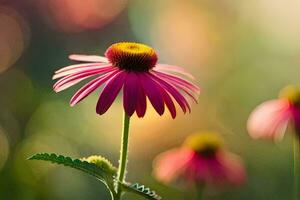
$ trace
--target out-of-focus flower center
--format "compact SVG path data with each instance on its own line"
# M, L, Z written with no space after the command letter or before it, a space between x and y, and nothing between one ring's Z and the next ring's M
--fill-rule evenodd
M288 86L281 90L280 95L281 98L285 98L288 99L291 104L298 106L300 106L300 86L291 85L289 86Z
M184 143L184 146L189 148L195 151L201 155L204 156L211 156L215 155L216 151L220 149L223 143L221 139L217 134L213 133L200 133L189 136Z
M147 71L154 67L158 60L157 55L153 48L150 47L146 45L138 43L126 42L120 42L122 43L117 43L112 45L106 50L105 55L113 65L120 68L121 69L123 69L131 71L140 71L138 72Z

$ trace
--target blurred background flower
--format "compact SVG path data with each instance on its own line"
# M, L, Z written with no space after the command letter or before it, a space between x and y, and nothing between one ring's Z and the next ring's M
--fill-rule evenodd
M281 140L283 137L289 123L291 123L293 129L296 137L299 137L300 123L300 111L299 107L300 99L300 86L290 85L281 90L280 95L278 99L269 100L257 106L251 114L248 121L247 126L250 136L256 139L261 138L275 140Z
M180 147L169 150L158 155L154 161L154 176L160 181L166 184L176 183L181 181L184 182L183 186L188 187L194 187L198 192L199 199L203 199L206 188L211 187L213 188L224 187L228 185L237 186L244 184L246 180L246 171L241 158L225 149L222 140L218 134L211 132L200 132L188 136L182 146Z
M20 1L16 0L2 0L0 4L0 137L0 199L25 200L58 199L56 200L109 199L106 189L89 177L75 171L38 162L29 162L24 159L35 152L50 151L77 157L100 154L111 159L116 166L119 152L120 125L122 121L119 112L122 108L121 99L117 99L107 115L101 117L94 113L94 104L99 94L93 94L75 108L69 108L68 101L74 91L68 91L58 96L52 90L52 72L59 67L71 64L66 58L71 53L102 55L108 45L121 41L135 41L148 44L156 49L161 63L168 63L184 67L195 76L202 89L202 94L198 105L193 107L192 115L179 114L175 121L168 115L159 118L153 109L149 109L146 116L142 120L132 119L129 172L128 179L141 182L158 191L166 198L175 200L190 199L195 195L190 192L167 187L156 182L151 176L151 161L157 154L173 147L179 146L188 133L201 129L212 129L222 133L230 149L243 157L248 167L249 180L246 185L238 189L230 189L219 194L210 193L214 199L230 200L241 199L292 199L292 134L287 134L282 143L274 145L265 141L253 141L248 135L246 129L247 118L254 107L260 103L275 96L282 87L289 84L299 84L300 62L298 33L300 29L298 17L299 0L281 1L261 0L245 1L223 0L154 0L150 1L136 0L89 0L85 1L71 0ZM128 194L127 199L136 198Z

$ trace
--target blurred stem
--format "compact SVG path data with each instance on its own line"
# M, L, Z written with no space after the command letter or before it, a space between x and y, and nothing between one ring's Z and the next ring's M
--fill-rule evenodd
M198 200L202 200L203 198L203 196L205 185L201 183L200 183L196 185L197 193L196 199Z
M296 133L294 140L294 198L295 200L299 200L300 198L299 188L300 186L300 130L297 130Z
M114 200L120 200L121 198L122 192L122 188L120 185L125 179L126 168L127 164L128 151L128 147L129 129L130 118L124 111L123 120L123 128L121 144L120 158L119 162L118 175L118 179L117 192L116 196Z

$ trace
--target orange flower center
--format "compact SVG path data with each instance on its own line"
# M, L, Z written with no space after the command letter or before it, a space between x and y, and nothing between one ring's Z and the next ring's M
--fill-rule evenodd
M199 133L191 135L187 138L184 144L184 146L189 148L195 151L201 155L204 156L213 156L222 146L222 141L220 137L217 134L213 133Z
M288 99L289 102L294 105L299 106L300 106L300 86L291 85L289 86L288 86L281 90L280 95L278 95L282 98L284 98Z
M157 55L153 48L143 44L130 42L119 42L121 43L116 43L112 45L106 50L105 55L114 66L119 68L122 69L132 71L140 71L138 72L147 71L154 67L157 62Z

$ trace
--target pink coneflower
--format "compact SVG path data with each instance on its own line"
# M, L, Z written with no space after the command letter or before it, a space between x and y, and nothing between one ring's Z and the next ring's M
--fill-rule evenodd
M267 101L258 106L252 113L249 118L247 127L250 135L254 138L263 138L277 140L281 140L283 137L287 127L287 126L290 121L298 134L300 134L300 87L292 86L288 86L281 91L279 99Z
M295 200L300 198L300 86L289 86L280 91L280 98L275 100L271 100L264 103L258 106L252 113L249 118L247 126L249 134L254 138L262 138L276 140L281 140L285 133L289 122L290 122L295 131L294 144L294 196Z
M105 113L110 107L121 90L123 88L123 105L125 112L128 116L132 116L135 111L138 117L144 117L146 110L146 98L148 98L158 114L163 115L166 106L170 111L172 118L176 118L176 110L174 102L175 100L185 113L190 110L190 99L196 102L199 92L199 88L191 82L169 72L192 78L192 76L179 67L163 64L157 64L158 57L154 49L146 45L137 43L126 42L122 42L111 45L105 52L105 57L98 56L76 55L70 55L69 59L88 63L77 64L65 67L55 72L53 79L61 78L54 84L54 91L59 92L72 86L88 78L94 78L78 90L71 99L70 104L73 106L82 100L99 87L104 86L97 102L96 111L100 115Z
M220 186L225 184L240 185L245 182L246 175L244 167L239 157L222 149L222 142L216 134L210 133L201 133L190 136L186 141L181 148L173 149L159 155L154 162L154 175L160 182L167 183L173 182L176 180L183 180L198 185L209 185Z

